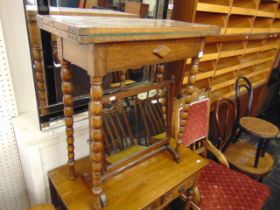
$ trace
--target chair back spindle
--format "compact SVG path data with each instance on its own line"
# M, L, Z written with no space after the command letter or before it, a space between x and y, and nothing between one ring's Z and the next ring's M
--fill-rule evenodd
M217 101L214 112L215 124L217 128L217 134L216 139L218 140L217 145L218 149L222 151L226 150L227 146L230 144L234 134L233 132L235 124L236 115L236 111L234 103L231 100L227 99L224 99Z
M245 114L245 116L252 115L252 110L253 94L253 90L252 85L248 78L244 77L245 76L240 76L236 81L235 87L236 93L237 111L237 119L236 117L237 123L238 123L240 119L241 115L241 110L242 106L241 99L241 93L244 88L246 90L248 94L247 101L247 108Z

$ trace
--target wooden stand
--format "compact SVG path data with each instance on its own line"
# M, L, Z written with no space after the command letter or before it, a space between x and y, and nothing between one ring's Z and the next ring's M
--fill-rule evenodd
M123 71L136 67L169 62L180 60L185 60L189 57L193 58L190 72L189 83L186 94L186 105L184 105L184 117L181 123L180 131L183 133L194 83L197 70L199 53L203 50L204 42L204 37L208 35L216 35L218 32L218 28L214 26L191 24L167 20L151 20L120 18L106 18L58 16L38 16L37 19L39 27L53 33L61 38L58 39L58 48L60 60L63 61L63 87L67 132L68 154L68 164L70 172L70 180L74 179L76 174L75 170L73 130L72 89L69 65L70 61L87 71L91 78L90 103L89 109L90 129L90 141L92 142L91 167L90 173L92 178L92 190L94 197L99 199L94 199L93 208L98 209L108 206L110 208L114 207L113 202L114 198L109 196L105 196L111 189L104 187L102 181L109 183L115 179L114 175L119 174L125 174L126 170L143 161L147 162L153 156L161 156L160 153L167 150L171 152L178 161L180 156L179 150L182 139L182 135L179 136L175 152L170 145L170 141L163 141L150 147L132 158L122 162L119 167L106 171L103 167L104 147L104 143L102 115L103 110L102 103L113 98L122 98L128 96L132 93L145 92L145 87L123 91L109 96L103 97L103 90L102 86L103 78L107 73L117 71ZM161 100L163 110L164 118L170 118L166 111L166 101ZM159 67L158 82L162 81L163 76L163 68ZM173 74L177 76L176 80L181 81L184 73L182 70L180 74ZM161 96L166 95L162 91ZM165 190L158 195L167 192ZM147 87L147 91L152 87ZM156 85L160 86L162 82Z

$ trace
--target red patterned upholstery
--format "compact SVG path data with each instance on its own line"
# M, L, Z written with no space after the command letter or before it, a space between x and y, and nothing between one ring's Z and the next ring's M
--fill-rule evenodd
M203 170L198 184L199 190L201 194L201 201L200 206L201 210L260 210L269 196L271 192L269 188L265 185L245 175L232 170L225 167L213 161L210 161L207 167Z
M208 133L208 127L209 121L208 117L209 111L209 100L208 98L203 100L192 103L191 103L189 111L188 118L186 123L186 127L183 138L183 144L187 146L188 146L195 142L196 141L201 139L207 137Z

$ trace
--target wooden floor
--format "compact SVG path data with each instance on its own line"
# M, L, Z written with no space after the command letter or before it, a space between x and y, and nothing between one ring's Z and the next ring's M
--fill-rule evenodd
M279 210L280 208L280 139L273 139L270 143L268 150L273 155L277 162L276 166L271 173L264 178L263 183L267 184L271 189L272 190L272 194L270 198L267 201L263 209L264 210ZM262 118L268 120L276 125L280 128L280 98L277 100L275 100L270 109L263 113ZM257 140L253 139L248 140L253 143Z

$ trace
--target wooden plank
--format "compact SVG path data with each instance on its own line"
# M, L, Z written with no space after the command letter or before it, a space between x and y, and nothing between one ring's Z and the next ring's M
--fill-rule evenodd
M230 11L230 6L221 5L217 4L207 3L202 2L198 2L197 5L197 11L213 12L222 13L229 13Z

